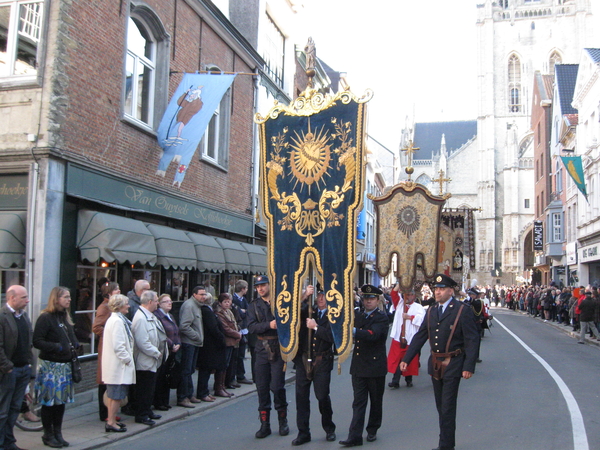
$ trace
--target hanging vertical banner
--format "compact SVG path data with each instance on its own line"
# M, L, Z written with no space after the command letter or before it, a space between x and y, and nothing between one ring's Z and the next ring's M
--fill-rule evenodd
M541 251L544 249L543 232L543 222L536 220L533 226L533 251Z
M561 156L561 159L567 171L578 188L587 200L587 192L585 183L585 179L581 157L582 156L567 157Z
M308 279L309 265L315 272L318 280L324 288L334 340L341 362L349 355L352 345L353 309L353 286L357 224L357 217L362 203L364 187L364 147L366 102L373 96L370 91L360 99L346 90L334 96L325 96L309 88L289 106L277 104L265 118L257 114L255 121L260 125L262 206L267 225L267 263L271 286L272 307L276 318L282 357L287 361L293 359L297 351L301 301L304 280Z
M193 156L222 98L233 82L235 75L227 75L226 74L185 74L182 81L175 92L164 114L158 129L158 142L163 150L163 154L159 162L158 169L156 174L164 177L171 162L175 162L177 166L173 184L180 187Z
M412 287L417 277L417 268L423 271L426 278L433 278L437 270L439 235L442 208L447 198L434 196L424 187L414 182L408 181L397 185L385 195L381 197L373 198L377 217L377 271L382 278L386 276L391 272L393 254L397 255L397 270L396 275L401 288L405 290Z

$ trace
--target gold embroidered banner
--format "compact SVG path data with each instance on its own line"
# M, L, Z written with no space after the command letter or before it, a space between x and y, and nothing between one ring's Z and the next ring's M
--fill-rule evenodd
M392 255L397 254L397 268L396 275L402 289L407 289L413 286L417 276L417 265L422 270L426 278L431 278L435 275L437 268L437 253L441 212L446 199L442 197L434 196L423 186L410 181L396 185L387 195L373 199L377 216L377 271L381 277L387 276L392 269Z

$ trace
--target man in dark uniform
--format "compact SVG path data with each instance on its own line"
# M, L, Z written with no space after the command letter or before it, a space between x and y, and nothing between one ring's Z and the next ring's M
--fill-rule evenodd
M308 314L310 306L307 302L303 302L301 312L301 324L298 354L294 360L296 367L296 398L298 437L292 441L292 445L297 446L311 441L309 422L310 416L310 387L313 382L315 395L318 401L319 408L322 418L321 422L326 434L326 441L333 441L337 438L335 432L336 426L332 419L333 414L330 396L330 386L331 374L334 364L334 341L327 313L327 305L324 293L317 283L317 305L309 319ZM304 294L310 296L313 291L313 286L308 286Z
M289 427L287 421L287 403L286 399L284 362L281 357L277 331L277 324L270 307L270 289L269 280L266 275L260 275L255 278L254 286L259 296L248 308L248 331L257 335L255 371L255 382L257 389L261 427L255 434L256 438L264 438L271 434L270 421L271 399L269 391L273 392L273 402L279 418L279 435L284 436L289 434Z
M386 344L389 322L386 314L377 308L382 291L371 285L365 285L361 288L364 311L356 312L353 332L354 338L354 347L350 370L354 395L353 408L353 415L347 439L339 442L344 447L358 446L363 444L362 433L364 425L367 403L369 399L371 403L367 428L367 442L374 442L377 438L377 432L382 422L383 396L385 389L385 379L387 372L387 361Z
M417 354L424 344L429 339L432 352L428 363L428 372L432 377L436 406L438 411L440 428L439 445L435 450L453 450L455 446L456 410L458 392L461 376L468 380L475 371L478 344L480 336L477 330L471 308L454 298L454 289L457 284L451 277L439 273L434 280L434 292L436 304L431 306L418 332L414 337L400 365L400 370L405 370L408 364Z
M484 310L484 304L480 298L481 294L474 286L467 291L468 297L464 301L471 309L473 313L477 329L481 337L483 337L483 330ZM480 349L481 339L477 349L477 355L476 362L483 362L480 358Z

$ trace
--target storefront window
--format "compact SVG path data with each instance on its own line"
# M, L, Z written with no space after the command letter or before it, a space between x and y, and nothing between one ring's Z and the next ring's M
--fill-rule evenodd
M227 290L228 294L229 292L232 296L235 290L235 285L238 280L244 279L243 275L239 274L228 274Z
M103 300L101 294L101 287L104 283L109 282L116 281L116 263L108 263L101 261L98 265L79 265L77 268L77 290L75 294L76 301L72 305L72 310L74 314L75 332L78 340L82 346L83 350L83 354L92 354L97 352L97 347L98 337L93 334L92 329L92 325L95 318L96 308Z
M132 276L131 289L139 279L143 279L147 280L150 285L150 290L156 291L159 295L160 281L160 268L155 268L151 269L143 265L139 264L132 265L131 276Z
M165 293L170 294L172 299L174 302L187 300L190 296L189 285L189 272L185 271L175 271L166 281L165 289Z
M18 269L10 269L0 270L0 286L1 304L4 304L5 301L6 291L9 287L14 285L18 285L25 286L25 271L22 269Z
M202 273L199 278L201 282L205 287L207 292L209 292L212 296L214 301L216 301L217 297L220 293L220 289L221 275L213 273Z

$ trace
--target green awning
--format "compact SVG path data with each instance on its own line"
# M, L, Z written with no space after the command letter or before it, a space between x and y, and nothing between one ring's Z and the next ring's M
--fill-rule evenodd
M194 244L184 231L159 225L146 223L146 227L154 237L157 253L157 264L167 268L171 268L185 270L197 268L197 259Z
M197 233L187 232L186 234L193 243L195 248L197 263L197 270L204 271L223 272L227 266L223 249L219 244L214 237Z
M24 268L25 262L26 223L27 211L2 211L0 214L0 269L17 268Z
M80 210L78 215L77 246L80 250L82 259L94 262L101 258L107 262L136 263L155 265L157 261L157 251L154 237L141 221L114 215L87 210Z
M250 269L250 263L248 253L242 245L242 243L222 238L215 238L216 240L223 249L226 263L226 270L232 273L248 273Z
M256 274L266 274L267 268L267 264L266 247L264 247L252 244L242 243L242 245L246 250L248 254L250 265L250 269L251 273Z

